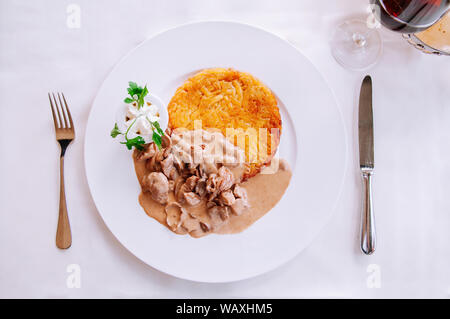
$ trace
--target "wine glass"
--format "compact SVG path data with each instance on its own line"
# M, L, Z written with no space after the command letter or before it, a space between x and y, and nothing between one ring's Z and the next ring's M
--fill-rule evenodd
M349 69L358 70L364 70L374 65L377 61L381 54L383 45L378 30L380 23L385 27L393 31L404 33L414 33L422 31L434 25L450 8L450 0L370 0L370 14L366 21L356 20L346 21L336 27L331 39L331 52L335 59L343 66Z

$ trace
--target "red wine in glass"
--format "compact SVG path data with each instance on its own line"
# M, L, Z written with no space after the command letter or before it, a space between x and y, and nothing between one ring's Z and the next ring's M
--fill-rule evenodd
M450 0L370 0L371 4L375 5L373 9L375 16L380 20L381 24L391 30L403 33L414 33L419 32L428 28L439 20L446 12L450 7Z

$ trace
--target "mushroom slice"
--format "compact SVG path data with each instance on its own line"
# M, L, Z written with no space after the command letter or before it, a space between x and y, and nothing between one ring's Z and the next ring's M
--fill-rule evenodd
M231 206L231 212L235 215L239 216L240 215L246 210L250 207L246 200L245 200L241 198L237 198L233 204Z
M174 193L175 197L177 197L182 185L184 184L184 180L180 175L175 181L174 189Z
M197 167L197 171L196 175L201 179L206 179L207 177L207 175L204 169L204 165L202 164L201 164Z
M200 225L198 220L190 215L191 214L187 214L186 218L182 221L181 226L189 233L200 229Z
M216 174L210 174L208 179L206 183L206 190L208 193L212 193L216 191L218 182L218 179Z
M234 187L233 192L235 197L237 198L241 198L245 200L247 200L247 193L246 189L241 186L240 186L236 184Z
M178 191L176 195L176 200L180 203L184 203L185 201L185 199L184 194L190 192L191 192L191 190L189 186L185 183L183 184L182 184Z
M174 181L176 181L178 179L179 175L177 169L174 167L173 166L169 174L169 178Z
M218 198L219 202L224 205L226 206L230 206L234 204L235 200L235 196L234 196L232 191L231 190L227 190L223 192L218 196Z
M148 161L147 159L146 165L146 169L153 172L158 170L156 160L156 156L151 157Z
M200 165L192 162L187 164L187 169L190 175L196 175L197 171L197 166Z
M156 154L155 157L156 162L160 163L160 162L164 160L164 149L159 150Z
M190 190L192 191L194 190L196 185L199 180L199 177L194 175L187 178L186 183Z
M210 230L209 225L203 222L200 222L196 219L192 219L182 224L182 226L187 229L189 233L192 237L197 238L205 236Z
M187 217L187 213L183 207L179 204L176 202L171 202L165 206L166 218L167 225L169 226L172 231L177 231L180 226L182 223Z
M217 191L213 193L210 193L207 197L207 201L209 202L213 202L216 198L218 193Z
M195 191L199 196L203 198L206 194L206 180L202 179L200 179L195 187Z
M170 137L168 136L170 135L163 135L161 139L161 143L164 148L171 148L172 144L172 141Z
M184 200L187 204L191 206L195 206L199 204L201 201L201 197L193 192L186 192L182 195L184 196Z
M161 163L162 172L166 175L166 177L170 178L170 176L171 172L174 167L173 162L173 155L171 154L169 154Z
M163 154L164 158L167 158L171 153L172 155L172 149L170 145L169 147L165 148Z
M184 164L180 159L179 157L175 155L173 159L173 162L175 167L180 175L181 175L183 170L184 170Z
M155 155L156 153L156 147L154 143L150 143L145 145L143 150L138 152L136 158L136 159L140 161L149 159Z
M217 229L222 226L229 217L229 208L225 206L214 206L209 209L208 208L208 213L211 219L211 225L210 225L213 230Z

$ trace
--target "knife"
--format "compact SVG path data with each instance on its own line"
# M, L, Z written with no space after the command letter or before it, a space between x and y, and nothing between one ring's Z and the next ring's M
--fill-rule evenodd
M362 214L361 229L361 249L365 254L370 255L375 251L376 243L375 221L374 218L372 200L372 178L374 167L374 148L373 125L372 94L372 80L370 76L366 76L363 80L360 93L359 108L359 124L358 122L360 166L363 184Z

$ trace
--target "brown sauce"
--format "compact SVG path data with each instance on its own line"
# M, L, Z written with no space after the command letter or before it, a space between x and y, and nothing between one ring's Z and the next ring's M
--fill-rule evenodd
M201 237L209 234L213 232L220 234L230 234L242 232L263 216L276 205L283 195L289 184L292 174L288 165L284 160L280 160L279 168L275 173L267 174L259 174L240 184L247 190L250 207L240 215L231 215L229 219L219 228L213 231L205 232L200 228L188 234L194 237ZM166 217L165 206L152 199L150 193L141 191L139 198L139 202L148 216L153 218L173 232L166 221ZM202 200L200 204L196 206L191 206L183 205L190 215L201 221L208 223L210 218L207 212L206 201ZM139 181L149 172L145 166L145 161L139 161L133 156L136 174ZM173 192L169 192L169 203L175 201ZM183 232L176 231L176 233L183 234Z

